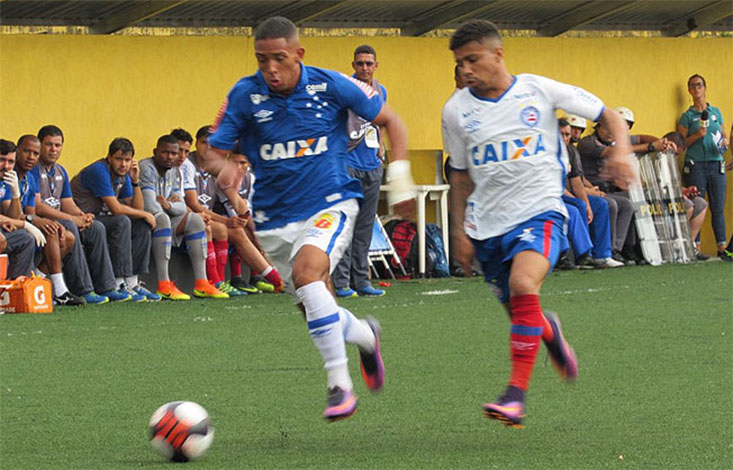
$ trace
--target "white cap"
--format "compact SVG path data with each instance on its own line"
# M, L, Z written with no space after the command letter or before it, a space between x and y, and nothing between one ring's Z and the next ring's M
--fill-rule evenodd
M634 117L634 113L628 108L626 107L621 106L614 108L617 112L619 112L623 119L629 122L634 123L635 121Z
M569 114L567 120L570 125L574 127L583 128L581 129L586 129L587 125L586 123L586 119L579 116L573 114Z

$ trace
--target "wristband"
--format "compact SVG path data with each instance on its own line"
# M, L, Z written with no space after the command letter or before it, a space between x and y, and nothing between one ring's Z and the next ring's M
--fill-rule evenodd
M140 185L140 183L138 182L134 183L131 183L132 187L139 187Z
M650 142L648 146L648 152L654 152L654 149L653 142Z
M410 164L410 160L398 160L390 163L387 168L386 182L391 188L387 194L388 204L392 206L411 199L415 198L415 193L413 188L414 182L411 173Z

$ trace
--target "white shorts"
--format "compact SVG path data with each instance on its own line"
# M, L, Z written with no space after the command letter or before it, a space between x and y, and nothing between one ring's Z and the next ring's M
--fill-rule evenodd
M359 211L359 202L355 199L349 199L338 203L317 213L306 220L294 222L275 229L261 231L257 231L257 236L262 247L280 274L286 285L286 289L293 295L295 290L292 279L292 263L300 248L304 245L311 245L317 247L328 255L330 260L329 273L331 273L340 260L347 247L351 244L353 234L354 222Z

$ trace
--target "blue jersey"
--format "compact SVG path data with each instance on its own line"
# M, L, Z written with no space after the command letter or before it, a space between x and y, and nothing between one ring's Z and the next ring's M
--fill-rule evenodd
M113 175L105 159L100 159L81 170L71 181L72 192L75 203L82 211L95 214L110 215L109 208L102 202L101 197L116 197L121 200L133 197L133 188L129 176L120 177Z
M35 197L39 190L38 183L32 173L28 171L23 178L19 180L19 187L21 195L20 199L21 207L24 212L27 207L35 207ZM12 192L8 187L4 192L2 199L3 201L12 199Z
M308 218L317 212L343 200L362 197L360 182L348 176L346 168L347 139L346 126L348 108L371 122L382 109L383 102L379 95L368 85L338 72L302 65L299 83L289 96L285 96L271 92L260 72L240 79L228 95L209 141L212 146L231 151L238 141L242 153L248 157L256 178L253 203L255 210L254 219L260 229L271 229Z

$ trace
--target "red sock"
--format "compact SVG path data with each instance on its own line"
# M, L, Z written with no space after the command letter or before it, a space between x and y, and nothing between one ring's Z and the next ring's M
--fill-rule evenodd
M218 274L217 267L217 259L216 254L213 243L210 240L207 244L206 271L209 282L210 280L214 285L222 281Z
M238 252L234 251L230 257L230 271L233 278L242 276L242 263L243 261Z
M213 244L216 251L216 261L217 269L219 277L222 281L226 279L225 271L228 257L228 249L229 245L227 240L214 240Z
M270 266L264 270L262 274L267 281L275 287L276 291L282 290L283 286L283 282L279 273L273 266Z
M543 329L544 319L537 295L522 295L511 297L512 324L510 338L510 343L512 370L509 385L513 385L523 390L527 390L538 350Z

